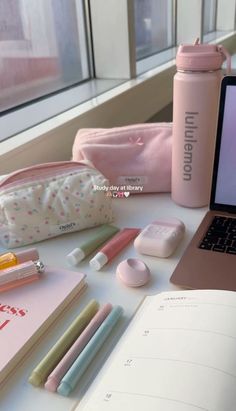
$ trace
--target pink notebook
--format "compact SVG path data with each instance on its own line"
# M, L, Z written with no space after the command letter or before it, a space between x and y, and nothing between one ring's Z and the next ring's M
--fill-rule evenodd
M74 298L79 297L80 292L85 286L85 275L81 273L48 267L40 279L30 284L22 286L0 294L0 383L2 382L37 340L61 313Z

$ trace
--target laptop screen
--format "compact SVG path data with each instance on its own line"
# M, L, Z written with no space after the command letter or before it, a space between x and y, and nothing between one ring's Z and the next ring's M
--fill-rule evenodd
M230 77L225 77L222 83L220 101L218 125L216 147L215 160L213 176L213 182L211 204L216 205L210 208L228 210L226 206L232 207L236 206L236 80L236 76L228 76ZM236 211L236 207L235 208L227 211ZM222 205L222 207L217 207L217 205Z

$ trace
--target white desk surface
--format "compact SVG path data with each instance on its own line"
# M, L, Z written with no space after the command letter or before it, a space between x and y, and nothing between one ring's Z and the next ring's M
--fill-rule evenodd
M196 209L191 209L180 207L173 203L168 194L137 194L127 198L113 199L115 215L114 224L120 227L138 227L142 228L157 218L174 217L181 219L186 224L186 235L173 256L166 259L138 255L131 244L124 249L114 260L97 273L89 269L88 258L75 269L87 274L88 288L80 299L59 319L22 362L0 390L0 411L71 411L84 393L102 365L127 323L145 295L158 293L164 291L178 289L169 283L169 279L178 261L206 212L206 208ZM118 304L123 306L125 314L124 318L100 351L81 380L79 387L74 390L69 397L63 397L40 388L33 387L27 381L31 371L64 331L78 312L88 303L91 298L95 298L102 304L109 301L113 304ZM45 264L69 268L64 257L78 245L78 241L86 237L89 231L84 231L65 235L36 244L40 254L40 258ZM152 280L147 286L136 289L126 287L117 281L115 274L116 268L119 262L128 257L139 257L149 266L152 276ZM40 308L41 301L38 302Z

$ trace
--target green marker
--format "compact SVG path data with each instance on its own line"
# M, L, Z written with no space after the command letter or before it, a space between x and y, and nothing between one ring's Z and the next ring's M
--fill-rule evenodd
M79 247L74 249L71 253L67 255L67 261L72 265L76 265L108 239L114 236L120 229L114 226L106 224L103 225L93 230L91 234L89 239L80 245Z
M89 323L98 310L99 306L98 302L92 299L90 302L83 310L75 319L64 333L41 361L32 372L30 376L28 381L34 386L38 386L45 382L48 376L65 354L74 342Z

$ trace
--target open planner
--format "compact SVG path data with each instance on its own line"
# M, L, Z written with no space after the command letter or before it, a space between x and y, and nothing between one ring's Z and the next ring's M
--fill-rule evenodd
M139 309L119 342L76 410L91 411L158 411L208 411L235 411L236 403L236 293L227 291L211 290L197 290L195 291L176 291L168 292L146 298Z

